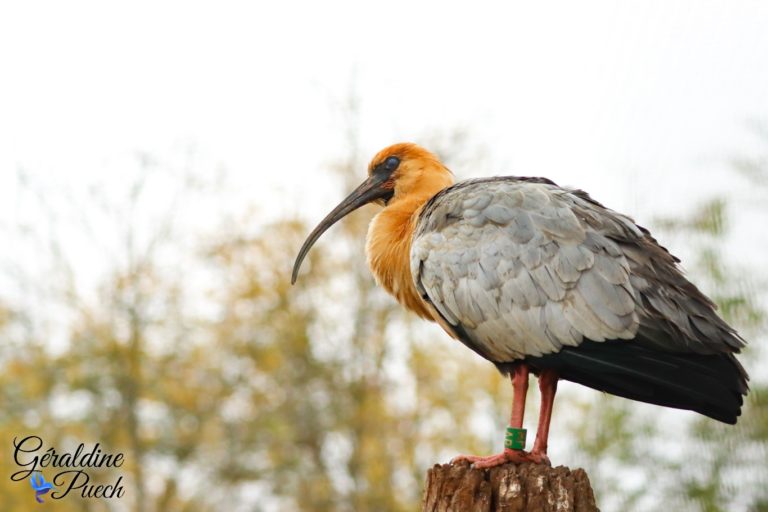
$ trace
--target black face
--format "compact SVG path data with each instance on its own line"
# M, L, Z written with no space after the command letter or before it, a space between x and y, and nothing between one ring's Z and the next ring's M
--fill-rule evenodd
M389 156L383 161L376 165L367 180L359 186L332 211L320 223L310 234L300 250L294 265L291 282L295 282L302 262L309 250L316 241L329 227L349 213L366 204L373 202L386 204L394 195L394 182L391 175L399 167L400 159L395 156Z
M388 187L385 185L390 179L392 174L398 167L400 163L400 159L396 156L390 156L375 166L371 175L371 178L375 178L383 184L384 194L374 202L385 205L394 196L394 187Z

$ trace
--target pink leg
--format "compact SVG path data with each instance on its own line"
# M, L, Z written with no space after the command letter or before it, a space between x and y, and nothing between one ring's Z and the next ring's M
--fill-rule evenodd
M529 367L525 364L521 364L514 368L512 377L513 393L513 401L509 427L518 428L522 428L525 410L525 406L529 382Z
M541 399L541 404L536 437L530 457L533 462L550 464L547 452L548 436L554 400L556 392L558 379L558 373L554 370L543 370L539 376L539 383Z
M529 372L528 365L521 363L515 366L512 376L513 394L513 402L509 426L515 428L522 428L524 416L526 397L528 388ZM465 460L471 463L477 468L485 468L492 467L509 462L519 463L531 461L530 454L522 450L514 450L505 448L503 452L489 456L460 455L451 460L451 464Z

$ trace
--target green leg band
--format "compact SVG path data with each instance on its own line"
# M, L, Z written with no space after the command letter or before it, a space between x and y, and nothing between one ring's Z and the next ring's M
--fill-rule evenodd
M525 448L526 440L526 429L522 429L507 427L504 446L508 449L518 450L522 450Z

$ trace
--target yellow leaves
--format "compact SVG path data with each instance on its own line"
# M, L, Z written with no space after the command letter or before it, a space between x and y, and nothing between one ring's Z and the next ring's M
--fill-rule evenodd
M509 399L499 398L500 413L488 411L502 385L495 369L438 330L415 329L396 303L376 288L361 253L365 222L356 222L334 233L335 240L315 247L295 288L289 285L290 267L307 229L294 220L271 223L251 233L245 228L251 221L232 224L197 244L194 272L175 273L151 257L135 259L126 269L117 263L91 294L70 290L61 306L72 320L58 336L65 338L58 353L49 350L44 340L0 352L1 443L14 433L39 428L53 441L99 442L111 451L125 453L126 508L143 510L216 508L221 494L238 497L244 489L260 489L258 499L270 499L292 510L412 510L417 506L424 468L460 451L486 452L499 447L502 438L478 434L475 416L490 416L503 427ZM4 510L28 505L26 490L0 481ZM177 475L206 475L193 490ZM166 257L181 249L169 241ZM0 467L5 470L7 459L0 458Z

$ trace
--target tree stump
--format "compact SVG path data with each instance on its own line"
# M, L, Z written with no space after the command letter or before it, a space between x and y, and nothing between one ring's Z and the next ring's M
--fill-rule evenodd
M510 464L483 470L471 468L467 462L453 464L436 465L428 471L423 500L422 512L515 512L519 511L538 512L589 512L598 511L588 476L583 469L571 470L563 465L554 468L544 465L527 463L518 465Z

